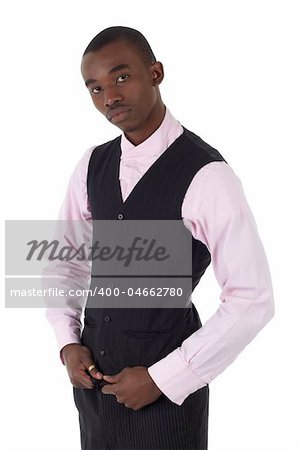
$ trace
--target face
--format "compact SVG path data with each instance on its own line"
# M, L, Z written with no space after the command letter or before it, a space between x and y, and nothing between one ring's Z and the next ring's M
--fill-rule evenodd
M108 44L97 51L88 53L83 57L81 68L83 78L96 108L113 124L120 128L135 145L144 140L154 132L162 122L165 112L165 107L162 102L158 86L164 78L163 65L159 61L151 65L147 65L134 47L120 41Z

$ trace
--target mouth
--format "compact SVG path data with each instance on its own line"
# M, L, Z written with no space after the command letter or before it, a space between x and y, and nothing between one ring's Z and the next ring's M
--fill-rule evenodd
M106 116L109 121L115 124L127 119L131 111L131 108L125 107L116 107L115 109L109 110Z

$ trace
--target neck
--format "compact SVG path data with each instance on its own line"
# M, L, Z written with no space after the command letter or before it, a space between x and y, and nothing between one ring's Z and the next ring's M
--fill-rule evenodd
M151 112L146 121L146 123L142 129L137 129L131 132L125 132L126 137L132 144L136 146L140 144L150 137L160 126L165 116L166 109L165 105L161 102Z

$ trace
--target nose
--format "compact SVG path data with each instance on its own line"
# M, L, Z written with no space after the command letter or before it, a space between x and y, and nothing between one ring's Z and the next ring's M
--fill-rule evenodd
M106 108L107 107L111 107L110 106L123 100L123 96L117 89L117 87L112 87L114 88L105 89L105 99L104 99Z

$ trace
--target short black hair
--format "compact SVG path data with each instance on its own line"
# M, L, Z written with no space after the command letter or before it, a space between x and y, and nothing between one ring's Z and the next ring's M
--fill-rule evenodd
M88 45L83 54L83 56L90 52L96 51L100 49L106 45L118 41L123 41L136 48L146 65L150 65L156 62L156 58L148 42L141 32L135 29L127 27L121 26L113 26L103 30L94 37Z

